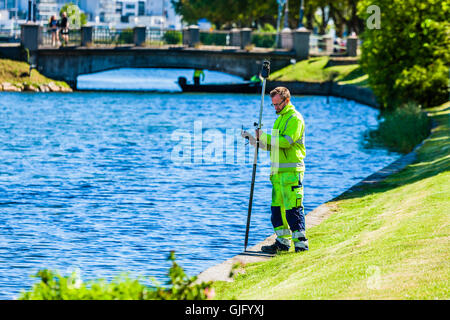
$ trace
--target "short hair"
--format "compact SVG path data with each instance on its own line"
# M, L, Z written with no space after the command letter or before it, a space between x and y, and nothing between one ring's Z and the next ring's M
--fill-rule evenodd
M290 91L285 87L277 87L270 92L270 97L272 98L277 95L279 95L283 100L290 99L291 95L290 96Z

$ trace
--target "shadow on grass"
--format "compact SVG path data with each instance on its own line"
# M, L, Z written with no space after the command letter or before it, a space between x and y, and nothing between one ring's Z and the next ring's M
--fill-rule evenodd
M409 184L437 175L442 172L450 171L450 101L442 106L430 109L429 116L435 121L436 125L431 134L418 149L403 157L387 167L368 177L333 200L332 201L357 198L363 197L370 194L388 191L404 185Z
M348 74L341 79L338 80L340 81L347 81L356 79L361 77L365 75L365 74L361 67L359 67L353 70Z

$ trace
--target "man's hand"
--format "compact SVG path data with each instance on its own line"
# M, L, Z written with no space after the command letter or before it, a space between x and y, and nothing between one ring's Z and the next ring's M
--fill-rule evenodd
M255 131L256 139L259 139L261 135L262 131L261 129L256 129Z
M249 132L245 131L241 131L241 136L246 139L248 139L250 144L253 146L257 145L256 144L256 140Z

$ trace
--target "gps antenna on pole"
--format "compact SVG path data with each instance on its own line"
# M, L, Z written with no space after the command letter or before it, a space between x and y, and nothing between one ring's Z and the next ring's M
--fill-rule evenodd
M257 137L256 142L254 157L252 176L250 195L248 208L248 212L245 237L244 252L247 248L249 231L251 215L253 197L255 180L256 171L258 155L259 145L259 137ZM261 72L261 76L263 80L261 95L261 101L259 117L257 127L257 129L261 129L263 108L264 102L264 98L266 86L266 81L269 75L270 71L270 61L264 60Z

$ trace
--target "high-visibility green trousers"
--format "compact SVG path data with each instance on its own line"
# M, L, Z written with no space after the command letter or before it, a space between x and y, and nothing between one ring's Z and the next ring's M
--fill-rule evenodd
M291 238L296 249L308 249L308 241L306 237L304 208L303 205L303 180L304 172L282 172L272 174L270 178L272 185L272 197L271 210L272 212L271 221L277 236L277 241L286 247L290 247L291 242Z

